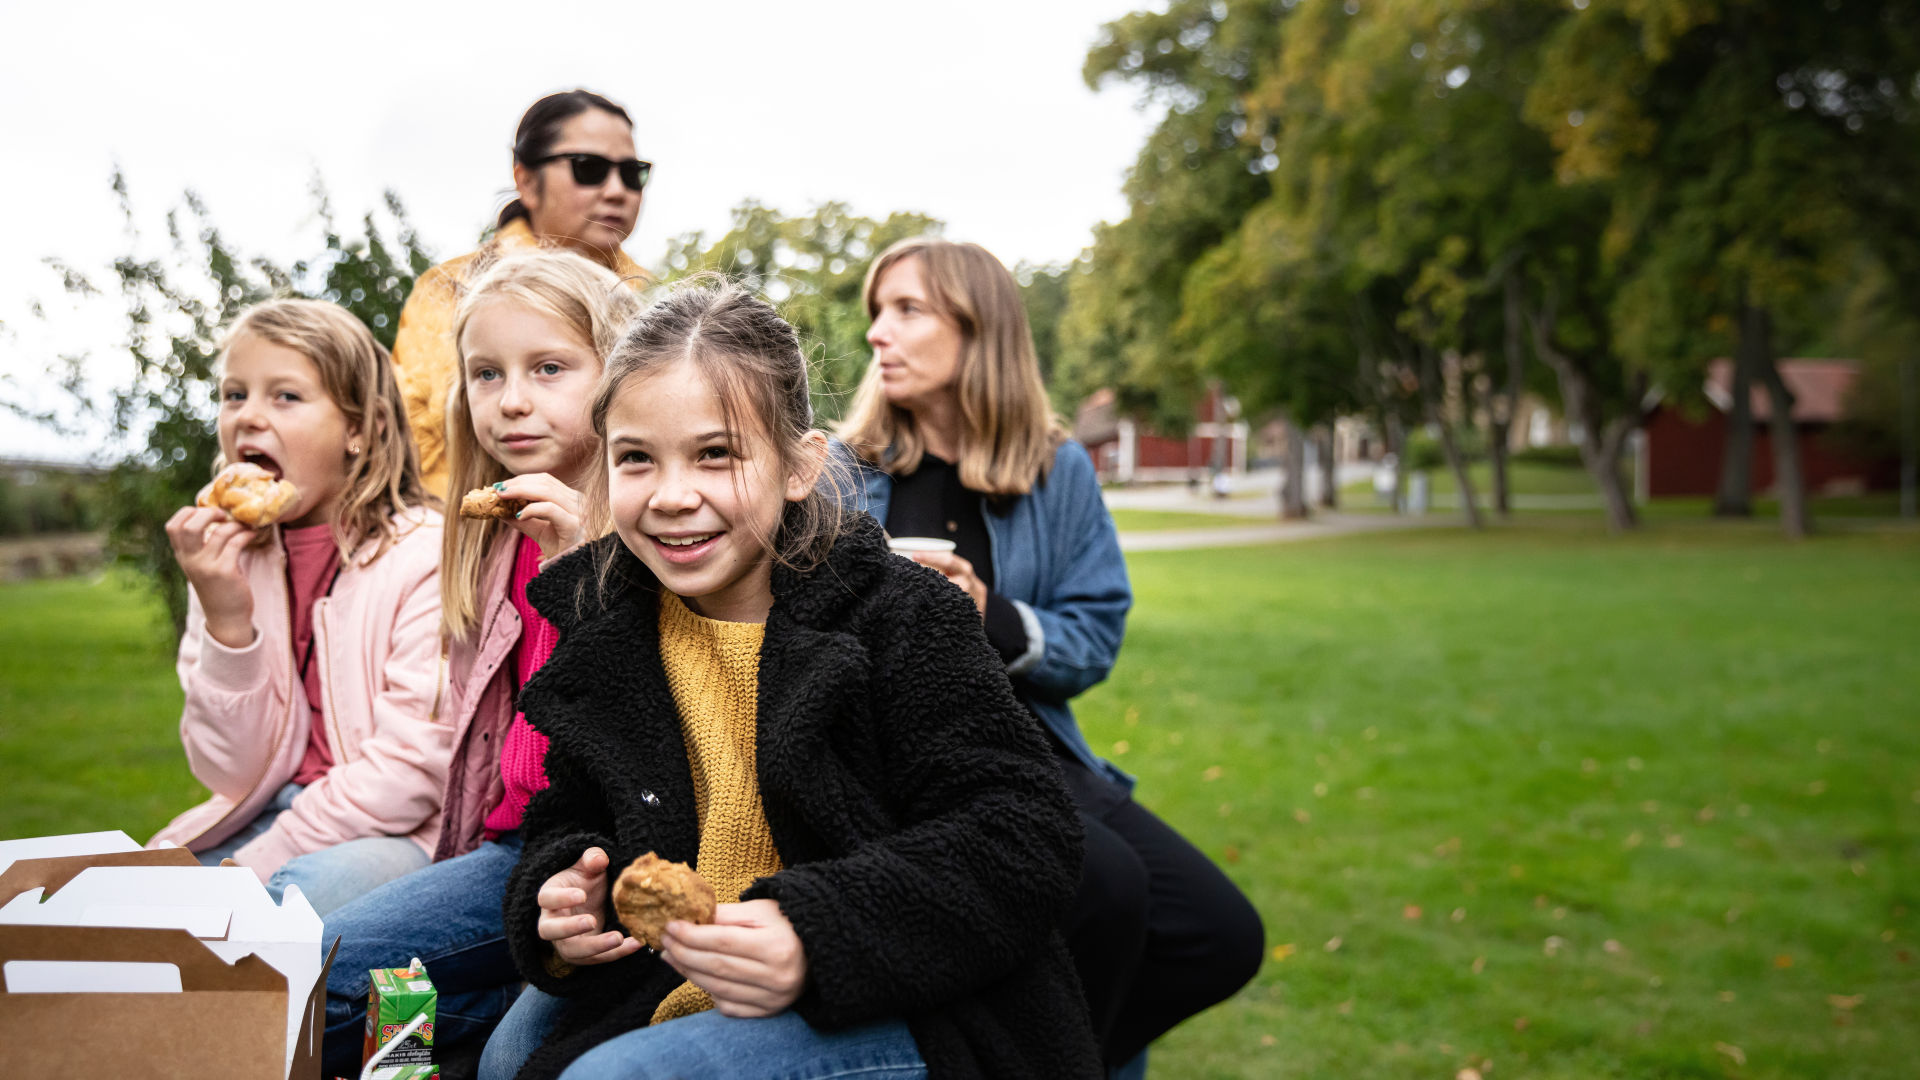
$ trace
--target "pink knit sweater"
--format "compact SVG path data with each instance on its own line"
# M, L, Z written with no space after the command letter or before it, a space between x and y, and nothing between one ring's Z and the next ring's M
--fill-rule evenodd
M530 726L523 714L516 713L500 749L500 770L505 789L503 801L486 817L484 824L490 836L518 829L532 795L548 786L543 763L549 740ZM539 572L540 550L530 537L521 537L510 585L511 600L522 621L522 634L514 655L515 673L519 687L524 685L551 655L557 643L557 630L533 608L526 598L527 585Z

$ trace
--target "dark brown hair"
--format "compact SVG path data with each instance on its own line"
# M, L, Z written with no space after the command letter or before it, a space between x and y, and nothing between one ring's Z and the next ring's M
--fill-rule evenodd
M718 275L705 273L686 280L660 298L632 323L609 355L590 410L592 428L603 444L588 491L589 521L608 525L607 414L625 386L683 361L692 363L718 397L729 438L738 445L742 433L758 426L774 447L779 476L810 469L802 448L814 427L807 365L796 331L768 304ZM776 536L761 538L777 563L805 572L824 561L844 526L846 479L830 451L807 498L787 506ZM598 576L604 590L616 552L610 545ZM744 406L751 418L744 424L739 410Z
M512 150L516 160L527 166L549 154L566 121L590 109L600 109L623 120L631 129L633 121L625 109L604 96L582 89L576 89L546 96L535 102L520 119ZM529 211L517 196L501 209L495 227L503 227L515 218L529 218Z

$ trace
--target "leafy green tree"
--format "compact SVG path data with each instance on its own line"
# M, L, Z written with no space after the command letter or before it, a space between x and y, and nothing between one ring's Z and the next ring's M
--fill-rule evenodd
M872 353L864 339L869 323L861 296L866 268L874 256L899 240L941 232L942 222L925 214L896 212L881 221L854 215L844 203L825 202L803 216L791 218L757 202L749 201L734 209L732 229L711 243L702 232L692 232L668 241L667 277L670 281L705 272L723 274L745 285L776 306L797 329L810 352L815 410L823 423L841 417Z
M337 302L363 319L382 343L391 346L400 310L416 276L432 264L394 194L385 196L395 239L389 241L370 212L363 218L360 236L342 235L322 186L316 181L312 192L323 241L319 255L284 266L244 254L215 227L209 208L191 191L167 217L167 243L159 253L144 253L125 176L116 171L111 180L125 224L129 250L112 263L112 283L104 288L76 267L49 259L69 293L100 297L110 287L124 304L126 336L120 348L131 364L125 380L98 395L79 381L70 382L79 412L134 448L110 469L103 507L110 551L118 560L137 568L164 598L176 632L185 625L186 587L163 530L164 522L208 482L217 453L215 362L225 330L246 307L274 297L300 296Z

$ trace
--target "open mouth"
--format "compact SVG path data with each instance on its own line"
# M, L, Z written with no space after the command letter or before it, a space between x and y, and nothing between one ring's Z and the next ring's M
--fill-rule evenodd
M683 563L695 561L712 549L723 533L712 533L669 536L650 535L650 539L660 554L670 562Z
M256 465L268 471L276 480L284 478L284 471L277 461L270 456L260 451L242 449L239 456L242 461Z

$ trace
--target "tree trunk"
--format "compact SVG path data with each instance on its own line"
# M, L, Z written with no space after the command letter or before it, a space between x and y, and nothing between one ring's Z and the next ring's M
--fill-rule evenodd
M1917 483L1920 479L1920 470L1916 463L1917 451L1920 447L1920 422L1917 418L1920 378L1915 359L1909 355L1902 363L1900 371L1901 399L1901 425L1900 514L1902 518L1912 520L1920 508L1917 504Z
M1805 538L1811 530L1803 472L1801 466L1797 427L1792 417L1793 397L1780 374L1772 349L1770 312L1760 307L1755 314L1756 344L1751 354L1755 374L1768 393L1776 488L1780 503L1780 518L1783 532L1789 539Z
M1387 413L1383 421L1383 428L1388 450L1394 461L1394 483L1392 509L1397 514L1405 514L1408 509L1407 499L1408 495L1407 486L1409 472L1405 429L1398 416Z
M1337 510L1339 503L1338 480L1338 464L1335 457L1336 445L1334 426L1330 423L1322 427L1318 440L1320 462L1322 470L1322 489L1319 500L1320 507Z
M1766 318L1761 309L1743 305L1739 334L1732 362L1731 401L1726 414L1726 429L1718 488L1712 512L1715 517L1751 517L1751 471L1753 432L1751 385L1756 366L1754 351L1760 347L1764 332L1758 324Z
M1632 381L1629 410L1609 423L1604 418L1598 395L1586 370L1576 359L1552 347L1553 314L1551 302L1539 316L1530 316L1536 352L1555 373L1568 417L1579 421L1583 433L1579 447L1582 460L1602 496L1610 530L1617 533L1638 528L1637 514L1619 472L1620 459L1630 435L1639 428L1644 416L1639 404L1644 398L1646 378L1643 374Z
M1304 520L1309 513L1305 492L1306 479L1305 434L1295 421L1290 418L1285 421L1285 468L1281 490L1280 518L1287 520Z
M1494 511L1503 519L1511 517L1511 495L1508 468L1511 431L1523 385L1523 353L1521 301L1521 284L1517 271L1509 270L1504 279L1504 350L1506 362L1506 376L1504 390L1491 395L1489 404L1490 428L1489 456L1492 473Z
M1460 502L1469 526L1475 529L1483 528L1484 524L1464 458L1459 451L1444 406L1444 382L1439 377L1436 353L1423 346L1421 350L1422 377L1421 386L1426 418L1437 430L1445 459L1455 479Z

